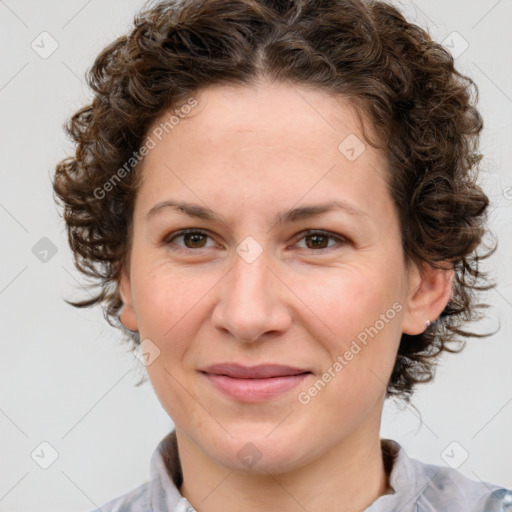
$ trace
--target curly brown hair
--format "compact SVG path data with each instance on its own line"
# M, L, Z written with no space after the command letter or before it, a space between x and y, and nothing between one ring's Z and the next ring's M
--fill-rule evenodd
M379 139L369 142L373 147L386 149L390 173L389 187L399 215L405 261L440 266L449 262L455 272L451 298L439 318L420 335L403 334L386 396L402 397L408 403L415 384L432 380L438 355L443 351L458 352L465 346L465 338L490 336L461 330L461 324L484 317L479 310L489 305L475 303L478 292L494 287L478 263L492 254L498 245L479 255L486 232L488 198L476 183L479 163L478 142L484 121L476 107L478 89L472 80L455 70L453 57L423 29L407 21L397 8L382 2L351 0L171 0L148 6L135 17L133 30L107 46L97 57L86 78L95 95L92 102L75 113L65 127L76 145L76 154L58 163L53 183L56 199L61 201L76 267L100 288L91 299L68 303L81 308L101 303L109 324L121 328L135 347L140 341L137 334L124 330L117 316L122 306L117 284L130 253L133 206L139 183L140 148L154 122L201 89L216 84L251 85L263 77L292 84L311 87L350 99L362 118L369 120ZM120 170L122 175L106 192L105 184Z

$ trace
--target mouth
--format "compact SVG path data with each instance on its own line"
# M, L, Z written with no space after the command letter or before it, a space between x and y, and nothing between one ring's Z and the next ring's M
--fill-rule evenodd
M280 365L268 364L251 367L230 363L221 363L206 368L200 371L218 391L237 401L244 402L257 402L269 400L290 390L296 386L312 373L307 369Z
M212 375L221 375L233 378L244 379L261 379L283 377L294 376L306 373L310 373L310 370L275 364L267 364L249 367L233 363L220 363L205 368L202 372Z

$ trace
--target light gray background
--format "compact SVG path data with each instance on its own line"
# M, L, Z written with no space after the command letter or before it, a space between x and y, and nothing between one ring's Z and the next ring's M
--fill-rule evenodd
M0 281L2 364L0 387L0 511L82 511L98 506L149 479L149 459L158 442L172 429L172 423L156 399L149 383L135 388L142 367L120 342L118 333L104 322L100 310L78 310L67 305L62 299L84 297L83 280L74 269L63 224L53 203L50 179L56 162L72 149L63 134L62 123L90 98L81 78L100 49L127 29L141 0L74 0L70 1L0 0L0 34L2 57L0 76L1 178L0 215L2 242ZM419 389L413 401L422 417L412 408L386 404L381 436L398 440L412 457L443 466L442 452L455 440L454 457L461 457L462 447L470 455L458 470L469 477L512 487L512 277L510 269L512 242L512 200L511 143L512 85L511 80L512 0L449 0L420 0L399 2L411 20L426 28L440 42L455 31L470 45L457 59L458 68L475 79L480 89L480 108L486 123L481 148L485 156L481 181L492 202L491 226L499 240L499 248L489 265L499 284L486 298L493 306L478 331L495 329L500 321L502 330L491 338L470 341L463 353L443 358L434 382ZM45 440L57 450L59 458L45 471L29 455ZM58 252L44 263L31 250L42 237L49 237ZM51 42L42 32L47 31L60 45L54 53L44 60L31 47L32 40L47 52ZM459 52L463 42L456 34L446 40Z

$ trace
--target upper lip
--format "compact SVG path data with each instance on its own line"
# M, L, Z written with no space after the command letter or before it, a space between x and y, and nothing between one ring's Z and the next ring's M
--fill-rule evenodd
M297 375L305 373L309 373L310 370L287 366L274 364L265 364L249 367L233 363L222 363L218 364L212 365L200 371L214 375L222 375L234 378L244 378L248 379L253 378L266 378Z

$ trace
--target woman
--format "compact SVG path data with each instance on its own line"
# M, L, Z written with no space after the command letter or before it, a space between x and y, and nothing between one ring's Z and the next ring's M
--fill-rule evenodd
M384 398L395 396L408 400L417 384L431 380L437 357L471 335L460 327L478 316L474 291L492 287L478 266L483 237L488 199L476 183L477 147L483 120L471 100L472 81L455 70L452 57L423 30L407 22L397 9L381 2L337 1L187 0L161 3L138 15L133 30L102 50L88 76L95 100L74 115L67 128L77 144L76 155L58 164L53 187L62 204L77 267L102 285L94 299L75 303L79 307L103 304L110 322L124 329L146 369L157 396L177 427L156 448L151 464L151 481L101 507L105 511L335 510L340 511L497 511L511 505L512 493L496 485L469 480L454 469L426 464L409 458L397 442L378 438Z

